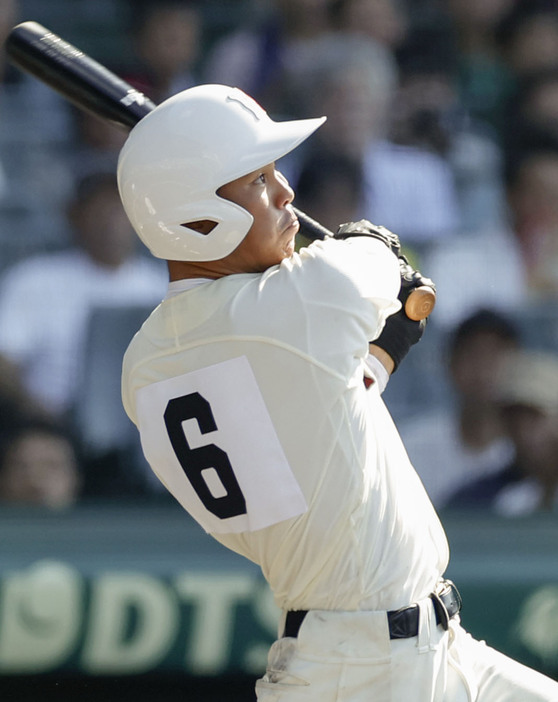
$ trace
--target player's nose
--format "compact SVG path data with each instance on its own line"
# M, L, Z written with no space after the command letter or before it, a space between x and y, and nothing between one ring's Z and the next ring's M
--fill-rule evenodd
M277 205L280 207L284 207L293 202L295 195L294 191L285 176L280 172L276 170L277 190Z

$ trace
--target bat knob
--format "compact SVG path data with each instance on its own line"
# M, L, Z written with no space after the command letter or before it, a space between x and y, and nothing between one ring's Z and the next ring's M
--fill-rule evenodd
M427 286L421 286L414 289L409 295L405 303L405 313L412 321L419 321L429 316L435 305L436 295L433 289Z

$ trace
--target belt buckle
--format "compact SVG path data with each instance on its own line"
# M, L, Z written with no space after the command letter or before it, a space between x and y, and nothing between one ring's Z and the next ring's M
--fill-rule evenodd
M442 626L445 631L449 630L449 614L439 594L433 591L430 596L432 600L433 604L435 610L438 623Z
M436 590L431 596L439 623L446 631L449 627L449 620L461 611L462 604L462 600L459 592L452 580L444 579L439 584Z
M453 616L461 611L462 605L462 600L459 592L453 581L447 579L443 581L443 588L438 593L443 602L448 602L445 609L451 610L451 616Z

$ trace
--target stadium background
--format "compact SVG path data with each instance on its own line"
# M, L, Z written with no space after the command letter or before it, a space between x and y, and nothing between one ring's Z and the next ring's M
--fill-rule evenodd
M273 638L277 613L257 569L206 539L200 529L172 502L134 496L102 499L58 513L46 509L2 506L0 513L0 690L3 700L116 700L125 695L141 700L251 700L254 680L264 668L266 648ZM555 515L543 513L511 521L484 514L441 513L453 549L449 574L458 584L465 601L463 624L476 636L554 677L558 677L558 522ZM53 116L35 109L19 78L10 71L0 90L0 160L6 173L9 191L0 204L0 271L39 250L56 250L67 244L63 188L51 187L57 175L55 154L72 148L66 134L56 131L58 105L52 102ZM129 26L134 3L114 0L23 0L18 6L19 19L35 19L111 68L126 66L133 53ZM85 424L93 424L89 440L100 447L115 426L125 426L117 394L118 359L144 308L140 308L112 322L113 342L101 361L107 369L103 382L94 368L92 385L106 385L101 404L83 408ZM410 364L407 376L395 378L389 396L395 416L404 405L407 410L417 398L440 399L433 383L417 387L421 377L442 376L443 339L435 334ZM255 0L206 0L198 4L204 19L202 61L216 41L235 29L254 22L269 4ZM537 306L522 313L519 320L529 338L548 348L558 349L558 314L555 306Z

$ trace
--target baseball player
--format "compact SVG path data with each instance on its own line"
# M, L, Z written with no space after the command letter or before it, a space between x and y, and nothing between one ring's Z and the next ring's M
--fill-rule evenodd
M310 136L326 119L275 122L245 93L227 86L201 85L167 99L134 127L121 152L117 174L123 205L138 235L156 257L167 259L170 275L168 294L131 341L123 363L123 403L140 432L143 449L154 472L185 509L218 541L259 565L283 613L264 677L255 686L261 702L325 702L558 701L558 684L472 639L459 625L460 596L455 586L443 578L449 553L443 530L380 396L389 376L424 332L424 322L411 322L400 307L406 293L425 279L399 259L399 240L392 232L365 221L343 225L335 236L294 253L298 224L291 205L295 194L274 163Z

